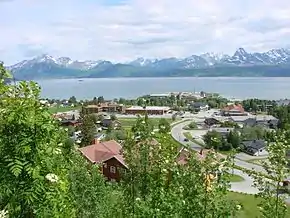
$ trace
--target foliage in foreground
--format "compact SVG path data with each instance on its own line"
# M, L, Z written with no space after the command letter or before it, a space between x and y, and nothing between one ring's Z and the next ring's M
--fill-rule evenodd
M265 178L265 176L258 174L252 174L252 177L254 177L255 185L260 191L258 195L263 199L259 205L259 207L263 217L268 218L274 218L272 217L282 218L287 216L287 206L285 203L285 199L290 196L288 188L284 189L281 184L289 175L289 171L288 162L286 154L290 149L290 145L289 140L285 132L279 132L274 138L274 142L268 144L267 149L269 153L268 162L264 161L263 165L266 173L270 178Z
M208 218L215 217L237 217L240 207L226 197L229 184L228 172L230 164L230 160L219 158L216 153L210 152L203 161L199 160L194 153L189 153L186 160L188 164L178 164L177 159L179 145L171 142L168 132L168 124L163 121L159 123L163 130L156 135L147 117L140 117L124 145L124 157L130 170L124 173L124 180L121 184L105 183L97 165L92 166L86 162L75 149L74 144L67 140L68 135L52 118L47 109L42 107L39 102L40 88L34 83L21 82L15 85L3 84L7 74L2 64L0 67L0 167L0 216L21 217L82 217L86 218L95 217L105 218L114 217L198 217ZM269 147L271 166L268 170L277 180L270 181L260 178L260 184L265 184L261 189L263 217L285 217L285 204L279 194L274 199L272 194L277 194L277 182L281 180L285 174L285 159L281 158L289 148L288 143L283 135L276 139L277 143Z

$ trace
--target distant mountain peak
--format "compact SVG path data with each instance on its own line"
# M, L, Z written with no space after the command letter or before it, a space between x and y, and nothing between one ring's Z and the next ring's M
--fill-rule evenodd
M184 58L170 57L159 59L148 59L143 57L139 57L132 61L114 64L107 60L73 60L68 57L60 57L56 58L48 54L44 54L31 59L22 61L12 66L8 67L19 79L23 78L46 77L52 77L56 75L55 72L65 72L64 76L68 76L72 72L74 76L78 72L82 72L81 76L89 75L89 73L95 72L99 72L102 77L106 77L108 75L112 75L116 72L120 72L125 71L129 74L135 71L139 73L144 72L146 76L148 72L153 72L165 74L170 72L174 72L178 74L179 71L195 69L212 69L220 67L235 66L266 66L285 65L290 66L290 49L278 48L272 49L266 52L247 52L244 48L239 47L232 56L222 53L209 52L199 55L194 54ZM24 76L24 72L29 76Z
M238 48L234 54L234 56L239 56L240 55L244 56L248 54L244 48Z

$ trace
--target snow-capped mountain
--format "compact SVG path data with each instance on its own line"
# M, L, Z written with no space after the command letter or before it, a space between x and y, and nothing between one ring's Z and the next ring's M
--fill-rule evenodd
M201 55L202 58L206 60L209 65L212 66L219 63L224 60L230 58L230 56L222 53L218 53L208 52L209 53L205 53Z
M49 55L45 54L34 58L30 60L25 60L12 66L8 67L11 70L16 70L22 68L27 68L40 64L50 64L56 66L74 69L84 70L88 70L94 67L103 61L100 60L96 61L86 60L88 61L74 61L72 60L68 57L63 57L55 58Z
M252 53L248 52L243 48L238 48L232 56L221 53L210 53L210 52L199 55L194 55L184 58L178 58L174 57L161 59L148 59L141 57L129 62L115 64L106 60L87 60L85 61L73 60L68 57L62 57L56 58L46 54L34 58L30 60L25 60L12 66L8 67L16 76L28 78L41 75L47 77L53 76L64 77L92 76L92 74L96 74L104 76L108 75L129 74L135 72L138 77L140 72L144 73L145 76L149 72L153 74L154 72L160 75L167 76L166 72L174 72L198 69L211 69L225 67L238 67L245 66L247 67L262 66L276 67L281 65L290 67L290 49L273 49L266 52L256 52Z
M146 59L141 57L139 58L138 58L130 62L128 62L129 65L136 66L147 66L153 64L157 61L159 60L155 59Z

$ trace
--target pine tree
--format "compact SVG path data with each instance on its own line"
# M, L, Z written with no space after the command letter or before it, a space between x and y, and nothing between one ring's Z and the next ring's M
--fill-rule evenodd
M81 127L80 125L81 137L81 144L82 148L84 146L90 145L92 144L95 137L96 131L96 127L94 122L95 118L95 116L90 114L85 114L83 109L82 108L80 115Z

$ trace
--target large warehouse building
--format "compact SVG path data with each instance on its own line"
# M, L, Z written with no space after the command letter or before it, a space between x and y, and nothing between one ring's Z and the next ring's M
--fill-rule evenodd
M170 109L169 107L153 106L148 106L144 108L140 106L131 106L133 107L126 108L125 111L126 114L145 114L146 111L148 115L162 115L168 112Z

